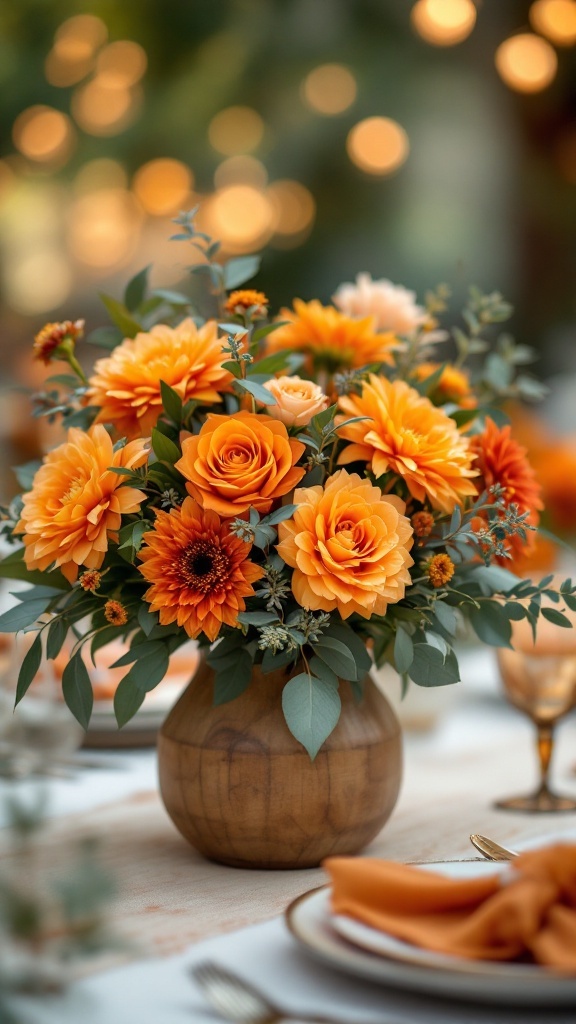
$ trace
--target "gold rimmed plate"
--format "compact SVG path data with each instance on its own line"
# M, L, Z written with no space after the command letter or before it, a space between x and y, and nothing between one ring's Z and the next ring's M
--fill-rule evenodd
M291 903L286 912L286 919L290 932L305 951L332 967L384 985L439 997L495 1004L522 1006L563 1006L576 1004L576 975L570 975L531 964L502 962L472 961L424 950L347 917L332 914L330 903L330 886L307 892ZM462 862L425 865L425 870L437 871L450 878L459 879L497 874L510 868L505 865L493 863Z

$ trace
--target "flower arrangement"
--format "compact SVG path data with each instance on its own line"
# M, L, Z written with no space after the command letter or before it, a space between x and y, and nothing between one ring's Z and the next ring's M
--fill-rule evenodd
M240 287L258 271L256 256L218 262L219 244L196 230L193 211L179 216L177 239L190 241L199 257L192 270L209 281L215 315L202 321L187 294L149 289L147 269L130 281L123 301L103 297L114 326L97 329L86 339L108 350L87 376L77 356L83 321L47 324L34 341L37 359L66 359L72 372L49 378L50 390L36 397L36 414L61 418L68 435L39 465L20 467L19 478L26 492L3 511L4 531L18 547L0 564L0 575L27 580L33 585L0 620L0 629L36 631L18 677L17 702L31 684L43 657L56 658L70 635L72 642L63 678L63 697L82 726L89 724L93 695L81 648L94 652L121 636L128 647L115 665L128 667L115 694L116 719L122 727L167 672L170 655L191 637L199 641L215 674L214 702L231 701L248 687L254 662L265 672L286 669L282 705L288 728L313 757L339 720L341 680L349 682L359 700L371 661L392 663L405 680L424 686L451 684L460 678L453 640L462 615L484 643L509 646L512 620L526 618L535 630L539 615L569 628L561 603L576 611L576 586L568 580L557 590L550 576L537 583L514 575L514 556L532 545L542 505L539 484L500 407L509 396L539 397L541 385L522 370L532 353L503 334L490 350L487 339L512 312L500 295L471 291L461 327L439 329L449 292L442 286L419 306L412 292L363 275L336 290L333 305L299 301L272 319L264 293ZM457 353L451 360L437 354L448 342Z

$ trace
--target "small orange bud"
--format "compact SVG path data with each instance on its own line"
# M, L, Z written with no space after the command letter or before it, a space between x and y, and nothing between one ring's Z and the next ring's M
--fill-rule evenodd
M67 320L59 323L47 323L35 337L33 348L34 359L42 360L47 366L53 357L67 358L67 354L60 348L66 341L70 349L74 348L77 338L83 335L84 320L78 320L74 322Z
M434 519L431 513L424 511L418 511L412 515L411 520L412 525L415 536L421 538L428 537L431 533L434 526Z
M80 576L78 581L83 590L93 592L97 590L101 584L102 574L97 570L87 570Z
M119 626L126 624L128 620L128 615L123 605L115 600L111 599L106 602L104 609L104 614L107 621L112 625Z
M264 317L266 314L269 301L266 295L262 292L251 289L244 289L234 291L230 294L225 304L225 310L232 315L242 316L249 310L251 310L250 318L254 320Z
M455 569L454 563L448 555L444 553L439 553L432 557L426 567L427 574L433 587L438 588L448 583L454 575Z

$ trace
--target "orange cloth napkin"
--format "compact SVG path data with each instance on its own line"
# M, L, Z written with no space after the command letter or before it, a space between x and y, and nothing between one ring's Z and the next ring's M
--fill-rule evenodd
M502 874L455 881L440 874L392 862L366 858L329 858L323 865L332 879L332 909L415 945L439 952L471 959L508 960L530 956L538 963L576 973L576 845L560 844L523 853L506 866Z

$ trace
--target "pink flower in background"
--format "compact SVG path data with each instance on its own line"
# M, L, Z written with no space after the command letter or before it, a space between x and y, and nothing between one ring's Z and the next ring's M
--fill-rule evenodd
M373 280L369 273L359 273L356 278L356 284L346 283L340 285L333 297L335 305L347 315L353 317L374 317L379 331L390 331L400 335L405 335L424 325L430 319L425 309L416 303L416 293L396 284L385 279Z

